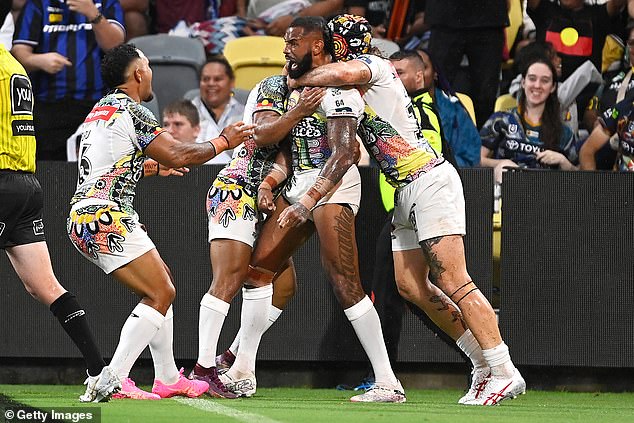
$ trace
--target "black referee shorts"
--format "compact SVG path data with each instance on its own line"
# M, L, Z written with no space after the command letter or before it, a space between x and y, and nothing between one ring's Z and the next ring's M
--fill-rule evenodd
M43 223L42 219L43 201L42 189L34 174L4 170L0 170L0 250L9 247L37 242L45 240Z

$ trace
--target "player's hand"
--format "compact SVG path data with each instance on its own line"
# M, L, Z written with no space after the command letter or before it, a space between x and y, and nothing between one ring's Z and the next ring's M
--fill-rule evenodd
M283 36L293 20L293 15L285 15L279 17L271 22L266 26L265 31L267 35L276 36Z
M260 187L257 194L258 208L261 212L268 214L276 209L273 198L273 194L271 190L272 189Z
M319 106L326 92L326 89L322 87L305 87L302 91L300 95L298 103L295 105L294 109L297 109L299 113L303 116L308 116L312 115Z
M240 121L227 126L222 130L221 134L225 137L228 144L226 149L231 149L236 147L245 141L253 136L254 132L255 125L251 124L244 124L244 122Z
M159 176L165 176L163 177L170 176L184 176L184 174L189 172L191 170L190 169L186 167L174 168L170 168L165 166L161 164L159 164L158 173Z
M61 71L67 66L72 66L72 62L66 57L56 52L50 52L48 53L44 53L39 55L39 61L40 59L39 67L47 73L51 74L55 74Z
M310 212L304 205L298 202L285 209L280 215L277 221L281 228L288 227L292 228L297 227L306 222L310 216Z
M78 13L83 15L90 20L95 18L99 12L99 10L96 6L93 0L66 0L66 3L71 11Z

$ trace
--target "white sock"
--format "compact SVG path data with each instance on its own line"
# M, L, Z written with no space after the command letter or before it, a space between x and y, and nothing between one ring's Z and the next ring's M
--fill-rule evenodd
M490 367L492 376L506 378L512 377L514 372L514 366L511 360L508 347L503 341L502 343L495 347L490 349L482 350L482 353L484 358Z
M173 310L171 305L167 312L162 326L151 340L149 344L154 366L155 374L155 378L167 385L171 385L177 382L180 375L175 363L173 352Z
M241 324L240 353L236 356L236 360L229 371L229 375L233 377L239 377L246 373L255 373L255 367L256 357L260 341L269 319L273 289L272 283L262 287L247 289L243 289L243 301L241 315Z
M274 324L281 314L282 314L283 310L278 308L271 304L271 308L269 314L268 320L264 329L264 333ZM235 339L229 348L229 351L233 353L235 357L238 355L240 342L241 330L239 330L236 335Z
M356 304L344 310L346 316L351 323L370 361L373 368L376 383L380 385L397 386L398 382L396 377L391 368L383 336L379 317L375 309L371 300L366 296Z
M200 303L199 328L199 350L197 363L202 366L207 368L215 366L215 357L219 338L222 327L229 310L230 304L218 298L206 293L203 297Z
M132 366L151 340L162 326L165 319L163 315L153 308L140 302L133 310L123 326L120 335L119 343L111 360L110 365L115 371L118 377L122 380L128 377Z
M482 368L489 367L482 353L482 349L470 330L468 328L459 338L456 342L457 346L463 351L472 362L474 368Z

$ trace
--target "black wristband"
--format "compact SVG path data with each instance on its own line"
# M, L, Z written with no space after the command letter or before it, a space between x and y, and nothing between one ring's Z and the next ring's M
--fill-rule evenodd
M89 20L89 23L94 24L96 24L100 22L104 17L99 11L98 14L91 20Z

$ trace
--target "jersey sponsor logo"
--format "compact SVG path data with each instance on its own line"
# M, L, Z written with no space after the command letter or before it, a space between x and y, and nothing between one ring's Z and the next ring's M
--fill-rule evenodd
M507 147L510 151L514 151L518 149L519 147L519 142L515 140L510 139L506 141L506 145Z
M35 235L43 235L44 233L44 227L42 219L38 219L33 221L33 231Z
M62 21L62 14L60 13L49 13L48 21L51 23L58 23Z
M30 120L16 120L12 122L12 128L13 136L35 136L34 126L33 122Z
M102 120L107 121L111 118L118 109L117 107L109 106L102 106L100 107L94 107L91 111L87 116L85 120L85 124L86 123L98 120Z
M26 76L17 74L16 75L12 75L10 83L11 87L11 99L12 115L32 115L33 107L33 95L30 80Z
M43 30L44 33L71 32L78 32L84 30L92 30L92 24L88 23L81 23L79 24L57 25L44 25Z

